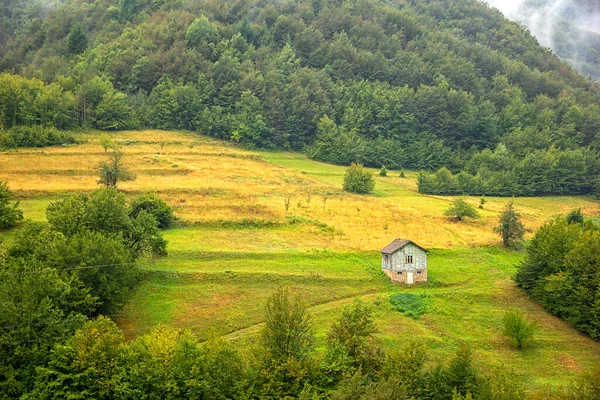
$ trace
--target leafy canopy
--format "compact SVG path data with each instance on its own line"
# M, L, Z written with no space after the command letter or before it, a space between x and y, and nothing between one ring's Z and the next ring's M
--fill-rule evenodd
M506 205L506 209L500 214L499 225L493 229L494 231L501 235L504 247L514 249L519 248L523 239L525 231L525 227L521 221L520 214L514 208L513 202L511 201Z
M350 192L361 194L371 193L375 186L375 180L372 173L366 169L361 164L353 163L348 167L344 176L343 190Z
M444 213L447 216L456 218L458 221L462 221L465 218L479 218L480 216L476 209L471 205L461 198L457 198L449 207Z
M12 204L10 203L11 197L8 187L8 183L4 181L0 181L0 229L4 229L9 228L15 226L18 222L23 220L23 216L22 212L18 207L20 202L16 202Z

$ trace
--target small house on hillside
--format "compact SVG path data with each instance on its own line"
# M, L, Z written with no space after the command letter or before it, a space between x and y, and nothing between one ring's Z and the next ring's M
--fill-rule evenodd
M382 271L394 282L400 282L410 284L427 281L427 250L409 240L397 239L381 250L382 258Z

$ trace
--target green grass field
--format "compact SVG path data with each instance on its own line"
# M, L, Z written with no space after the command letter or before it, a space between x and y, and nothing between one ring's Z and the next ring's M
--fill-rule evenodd
M142 279L127 307L112 316L130 339L162 324L188 329L203 338L216 331L243 348L254 343L261 326L264 300L277 288L285 285L308 302L320 346L324 345L325 333L344 306L360 297L374 306L380 341L390 349L415 340L424 342L436 360L446 360L463 342L473 347L476 364L489 372L498 367L509 367L530 390L545 386L566 384L583 370L600 365L600 346L562 321L549 315L510 280L523 254L502 250L493 228L507 199L489 198L479 220L455 223L442 216L451 198L418 195L413 172L407 172L407 179L399 178L398 171L390 171L387 178L377 177L377 187L373 196L354 196L341 191L344 168L311 161L301 154L280 152L249 152L203 137L186 133L147 131L116 133L114 139L121 142L138 180L120 186L127 193L154 191L173 205L181 226L164 232L170 255L163 259L141 261ZM88 142L74 147L0 153L0 175L19 196L26 219L44 222L46 205L68 193L96 189L94 167L104 155L94 133L81 135ZM381 272L379 249L396 237L407 238L429 248L429 282L411 287L391 284ZM516 198L515 203L529 229L534 230L552 215L581 207L587 215L600 216L600 203L583 197ZM503 313L519 307L539 328L533 345L523 351L515 350L501 334ZM425 296L426 312L415 320L393 309L388 298L398 291ZM9 244L15 231L0 232L0 239ZM466 198L471 204L478 204L479 198Z

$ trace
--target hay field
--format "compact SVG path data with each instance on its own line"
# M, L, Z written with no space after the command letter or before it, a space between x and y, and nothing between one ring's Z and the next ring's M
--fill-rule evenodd
M359 295L375 307L380 340L391 348L415 339L425 342L437 358L444 359L465 341L474 348L476 362L487 368L509 366L530 389L565 383L582 371L600 364L600 346L561 321L547 314L527 297L510 279L523 254L499 249L500 238L492 231L508 199L488 198L479 220L455 223L442 215L453 198L418 195L413 171L400 179L398 171L388 171L388 177L378 177L374 195L365 196L348 194L341 190L344 168L311 161L300 153L247 151L197 134L159 131L116 132L112 137L126 154L126 162L138 179L118 185L125 193L155 192L173 206L181 226L165 232L170 255L162 260L143 260L144 278L128 306L113 317L131 338L162 323L189 329L203 338L213 330L244 347L251 346L262 323L262 303L277 287L285 284L309 303L320 345L324 344L324 334L342 307ZM96 165L106 156L95 132L79 135L85 143L70 147L31 149L0 153L0 180L7 180L11 189L19 196L26 219L43 221L47 204L71 192L97 189ZM397 237L408 238L431 250L429 262L430 283L410 288L390 284L380 271L379 249ZM553 215L579 208L587 215L600 216L600 203L584 197L515 198L515 203L528 229L535 230ZM500 334L503 313L518 306L540 326L535 346L524 351L515 351ZM427 295L429 311L416 321L391 309L388 296L401 290ZM8 241L15 232L3 232L0 237ZM479 198L466 198L473 205L479 204Z

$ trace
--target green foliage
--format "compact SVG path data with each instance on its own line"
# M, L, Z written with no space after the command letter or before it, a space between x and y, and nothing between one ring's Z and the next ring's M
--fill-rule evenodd
M456 198L451 205L444 213L444 215L455 218L459 221L461 221L465 218L480 218L479 214L475 208L468 203L462 198Z
M288 289L281 288L269 298L265 307L266 322L261 334L261 341L263 348L267 355L267 359L274 364L283 364L287 359L304 360L311 353L313 344L313 337L311 323L306 307L299 297L292 297Z
M582 226L584 225L585 219L585 218L581 210L581 208L572 211L567 215L566 219L568 224L578 224Z
M84 32L83 32L80 24L76 24L71 30L67 38L67 52L72 55L78 55L82 53L87 49L88 45L88 40Z
M407 394L405 389L396 377L391 377L378 381L374 381L370 379L359 370L353 375L348 376L344 381L342 381L339 388L331 394L330 399L335 400L369 399L376 400L390 399L407 400L411 398Z
M477 208L482 209L483 209L485 204L487 201L484 195L482 198L481 196L479 207Z
M516 249L520 247L522 242L525 231L525 228L520 218L520 214L514 209L512 200L510 201L500 216L499 225L493 230L496 232L502 237L504 247L509 248Z
M262 368L261 391L264 396L278 398L284 397L288 393L294 395L299 394L310 373L310 357L314 348L314 339L311 322L305 305L299 297L292 297L288 289L280 288L267 301L265 308L265 325L262 330L260 339Z
M348 355L353 361L354 367L359 367L364 371L371 371L377 369L381 361L380 349L373 343L373 335L378 331L373 320L373 310L357 298L352 306L345 307L337 321L335 321L328 335L328 342L330 346L343 346L346 350Z
M107 134L103 134L99 136L99 140L100 144L104 150L105 154L108 150L109 149L114 149L116 145L110 137L111 136L105 135Z
M0 76L0 129L36 125L70 129L83 125L109 130L135 128L185 129L239 142L248 147L307 150L311 158L341 165L360 163L368 167L436 171L444 167L456 175L448 181L447 173L419 177L422 193L458 195L494 195L591 194L597 189L600 110L598 93L584 77L565 67L556 56L540 46L530 34L478 3L469 1L454 8L415 2L404 5L401 11L380 0L370 0L368 7L342 8L328 0L310 2L300 7L258 4L171 3L163 1L120 0L114 5L101 1L93 13L82 2L53 10L21 4L23 0L0 9L0 69L7 71L21 71L40 80L5 73ZM64 59L65 41L68 53L82 56ZM465 15L476 22L471 26L464 25Z
M427 302L425 296L409 293L397 293L390 296L390 302L393 309L413 318L416 319L427 311Z
M467 346L461 346L457 351L454 358L451 360L446 373L449 387L453 388L453 391L462 396L476 395L478 391L480 383L480 378L472 363L472 352Z
M151 253L157 255L166 255L166 243L160 234L156 218L145 210L139 210L135 216L131 215L131 210L124 195L112 189L99 189L90 195L82 194L72 195L63 200L51 203L47 209L46 215L51 227L69 238L86 231L98 232L107 236L116 236L123 241L131 253L131 257L136 258L145 253Z
M29 147L43 147L64 145L77 143L72 133L58 130L52 127L36 126L15 126L5 131L0 131L0 149L11 149Z
M590 223L582 225L567 223L566 218L557 218L548 222L537 231L527 248L526 260L521 264L515 277L516 282L533 296L550 312L568 321L581 330L588 333L594 340L600 340L600 324L597 318L600 305L595 299L598 293L598 265L600 265L600 232L597 226Z
M530 342L535 332L536 328L535 324L528 321L520 310L510 311L505 314L503 318L503 334L510 339L517 348L521 349L529 342Z
M408 394L415 398L421 398L425 397L425 389L427 380L425 365L427 358L427 352L423 344L418 343L414 341L410 341L400 349L389 352L382 370L382 376L387 377L396 377L406 389Z
M99 179L98 183L103 185L107 188L116 188L118 183L119 182L136 180L136 175L128 170L124 164L123 160L125 153L118 148L114 148L107 156L107 160L100 163L99 168Z
M0 229L4 229L13 227L19 222L23 220L23 216L22 212L19 208L19 202L16 202L10 205L11 196L10 192L8 188L8 183L4 181L0 181Z
M387 175L387 169L384 164L384 166L382 166L379 172L379 176L384 177L388 176Z
M172 208L168 205L160 198L154 194L149 193L138 196L131 201L131 209L130 214L131 218L137 218L141 211L145 211L154 216L158 224L158 228L163 229L171 227L175 219Z
M74 332L86 319L82 312L88 312L90 304L84 290L79 290L75 285L71 285L71 279L55 270L47 268L43 263L29 257L11 257L0 262L0 342L0 398L14 398L30 389L36 367L45 364L54 345L62 342Z
M186 32L185 37L187 42L190 47L194 47L199 46L202 42L213 43L218 40L219 36L218 30L216 26L208 20L208 18L204 16L199 16L201 17L195 19L189 26Z
M38 399L74 398L83 395L95 398L115 398L123 387L119 373L123 373L120 354L125 344L123 334L113 321L104 317L100 317L96 320L87 322L63 345L56 346L50 354L50 359L47 365L37 369L37 375L34 390L25 398Z
M343 189L349 192L363 194L369 193L375 188L375 181L371 172L367 170L360 164L354 163L345 171Z
M130 116L132 111L127 101L127 96L122 93L114 91L109 91L104 93L100 102L96 107L93 120L94 127L105 130L113 130L126 129L130 124Z

